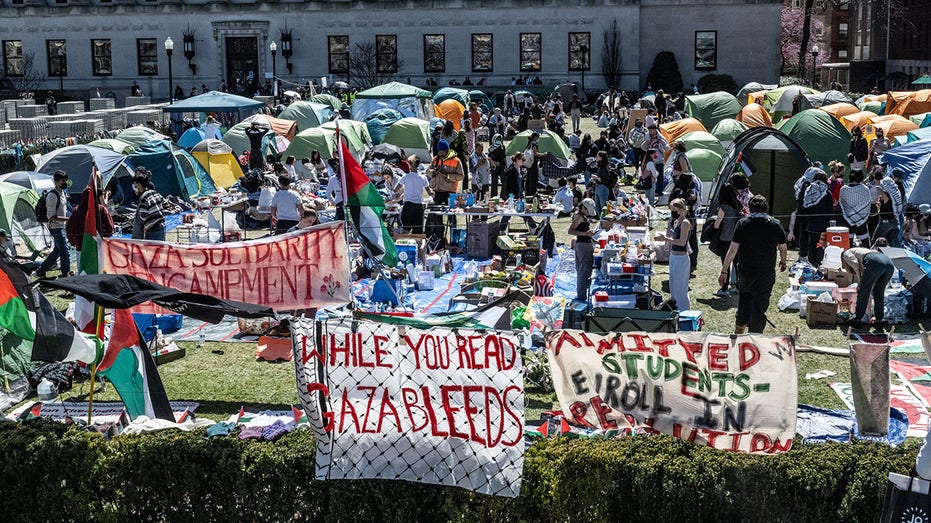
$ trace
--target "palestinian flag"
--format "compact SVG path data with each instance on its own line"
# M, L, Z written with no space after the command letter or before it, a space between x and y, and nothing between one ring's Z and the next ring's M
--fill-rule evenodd
M84 275L91 274L99 274L102 266L102 240L98 230L97 209L96 174L83 193L86 202L83 233L78 263L78 274ZM103 313L103 309L90 300L78 295L75 299L75 309L74 318L79 329L83 332L96 335L103 339L103 333L98 331L104 325L100 317Z
M97 367L98 375L105 377L111 382L123 401L131 419L136 419L139 415L176 422L171 407L151 354L128 309L115 309L113 313L113 326L107 348Z
M15 336L32 342L31 360L52 362L69 361L94 362L96 349L94 341L82 335L47 299L44 295L29 285L28 278L21 268L8 260L0 258L0 327L5 329Z
M743 152L739 152L737 159L736 157L737 168L738 172L743 172L749 179L754 173L754 168L747 158L745 158Z
M338 154L343 185L344 205L348 207L349 213L362 241L371 255L389 267L394 267L398 260L397 251L394 241L381 217L385 207L384 200L356 160L352 156L340 135L337 126L336 135L339 142Z

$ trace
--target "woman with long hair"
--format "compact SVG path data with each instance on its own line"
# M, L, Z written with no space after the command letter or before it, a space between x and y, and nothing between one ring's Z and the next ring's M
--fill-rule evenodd
M806 217L805 225L808 236L808 259L815 268L819 267L823 258L824 250L819 245L822 233L826 232L830 220L833 216L833 200L827 182L827 174L822 170L817 170L814 174L812 183L806 188L803 198L803 211Z
M596 160L596 174L592 178L595 184L594 202L599 214L607 202L613 198L613 190L618 180L616 172L611 168L610 159L607 152L602 150L597 153Z
M669 267L669 287L671 296L680 311L690 309L689 284L689 277L691 272L688 241L693 226L687 218L688 207L684 199L678 198L670 202L669 208L673 215L673 221L671 221L666 233L658 235L660 240L668 242L670 246Z
M719 231L717 252L723 263L729 250L737 222L742 216L741 208L742 206L738 198L738 190L734 182L735 173L729 183L725 184L718 196L717 206L718 210L713 227ZM714 295L720 297L729 297L729 285L733 284L736 291L736 271L731 272L731 266L721 268L726 275L725 283Z
M596 204L592 199L586 198L580 204L570 226L568 234L575 236L574 250L577 279L577 291L576 301L588 302L590 285L594 263L594 250L592 221L597 220Z

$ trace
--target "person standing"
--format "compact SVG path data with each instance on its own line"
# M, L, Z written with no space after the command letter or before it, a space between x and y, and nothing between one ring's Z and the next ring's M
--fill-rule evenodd
M863 184L863 171L851 171L849 177L849 184L845 185L840 189L839 202L841 214L852 236L861 241L869 240L869 234L867 228L867 221L873 208L870 189Z
M502 196L499 192L499 188L503 188L504 174L506 166L507 160L506 150L503 144L503 139L500 134L496 134L490 139L488 156L491 161L491 197Z
M723 262L722 269L730 266L737 259L738 283L738 303L735 330L737 334L763 332L766 322L765 314L769 306L773 286L775 282L775 271L774 264L778 250L780 271L785 272L787 268L787 254L786 235L780 223L768 214L768 201L763 195L755 195L750 202L750 215L738 221L730 246ZM728 278L728 271L722 270L717 281L723 287Z
M573 94L568 106L573 133L578 133L580 130L580 126L582 107L582 102L577 94Z
M539 152L539 133L533 132L529 137L527 146L524 152L524 164L527 170L524 180L524 196L528 199L536 195L539 182L539 161L546 155Z
M900 240L901 235L899 225L900 222L899 217L903 211L903 206L900 192L894 181L890 178L884 178L879 181L878 188L879 195L878 199L879 209L878 217L879 221L877 226L873 233L872 238L873 244L880 238L885 238L892 247L900 247Z
M260 127L259 122L253 121L250 126L245 132L250 143L249 169L264 169L264 165L262 151L262 144L263 138L269 131Z
M437 142L437 153L428 169L427 174L431 181L430 185L435 193L434 202L444 205L449 202L449 196L458 192L459 184L464 178L464 172L460 160L455 153L450 151L450 146L447 141L442 139Z
M842 255L842 263L845 269L851 273L854 281L858 282L856 308L853 316L846 324L859 327L869 323L866 312L871 295L873 299L873 317L877 326L882 325L884 318L884 305L885 289L892 276L895 269L894 264L888 256L878 251L878 247L888 247L888 242L883 238L879 238L874 244L872 249L864 248L857 248L847 249Z
M851 170L864 170L866 166L866 161L868 157L868 146L866 140L863 136L860 127L855 126L851 132L851 137L848 158Z
M41 264L36 271L36 277L45 278L49 269L59 260L60 264L61 276L69 276L71 264L70 255L67 241L66 228L69 212L66 189L70 184L69 176L63 171L59 170L53 173L54 189L45 193L48 224L48 228L53 241L53 249L48 256Z
M581 202L569 228L568 234L575 236L574 252L575 256L575 265L577 276L577 284L576 301L587 302L589 298L589 291L594 263L594 253L593 232L591 222L597 216L595 202L590 198L586 198Z
M204 135L205 139L219 139L219 135L220 123L213 115L208 116L203 126Z
M655 123L647 126L648 137L643 147L648 150L653 150L652 159L655 168L658 174L656 186L656 194L664 195L666 182L663 163L664 156L669 146L662 134L658 132L658 128Z
M720 257L723 263L729 250L730 246L737 223L741 218L740 205L737 194L737 190L732 181L724 185L718 197L718 210L714 228L719 231L718 248L716 252ZM723 285L714 294L719 297L730 297L729 288L730 282L736 282L735 274L731 271L731 265L722 265L722 272L728 273L728 277Z
M326 188L326 195L331 204L336 207L335 216L336 220L345 220L345 212L342 188L342 176L340 167L338 163L338 159L334 157L329 160L328 171L332 171L332 175L329 177Z
M430 180L423 174L416 170L415 169L401 177L399 183L403 189L403 201L400 218L403 228L408 230L413 234L423 234L424 230L424 213L423 194L425 190L430 194L434 193L430 188Z
M879 157L892 148L891 142L886 138L884 136L884 132L882 128L877 128L875 132L875 137L869 145L868 154L868 168L871 168L876 165L879 165Z
M271 224L274 229L274 235L278 235L288 231L299 223L303 215L304 209L303 203L301 198L297 191L292 188L292 181L290 177L286 175L281 175L278 179L280 188L273 197L270 205L271 213Z
M132 238L161 241L165 241L166 234L165 221L165 216L168 212L165 199L161 194L157 192L151 179L151 172L143 167L137 168L132 181L133 189L137 199L137 210L133 221Z
M833 215L833 200L827 182L827 174L822 170L817 170L814 175L812 183L807 187L803 196L801 212L805 215L805 227L807 234L807 248L808 258L812 266L819 269L824 253L823 247L819 247L822 233L826 232Z
M650 137L646 128L644 128L642 120L637 118L633 126L628 133L627 138L627 142L633 151L634 159L635 175L643 163L647 150L644 148Z
M690 309L689 278L691 272L689 254L689 241L692 225L687 216L688 210L685 200L678 198L670 202L669 207L674 219L670 224L666 234L659 234L657 238L670 244L669 268L669 286L671 297L675 301L677 309L681 311Z
M482 201L486 199L489 194L488 190L491 182L491 162L488 156L484 151L484 146L481 142L475 143L475 149L471 157L470 161L472 165L473 176L472 181L473 187L473 191L476 195L477 200Z

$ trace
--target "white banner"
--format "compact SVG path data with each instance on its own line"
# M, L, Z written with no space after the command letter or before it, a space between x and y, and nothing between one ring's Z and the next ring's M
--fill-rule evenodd
M797 372L792 338L748 335L732 336L697 332L672 334L639 332L613 333L604 336L573 330L552 332L546 342L553 381L562 411L570 421L587 427L605 430L632 428L648 433L663 433L691 442L729 451L768 454L790 450L795 435L797 408Z
M291 323L299 395L317 439L316 479L396 479L456 486L487 494L516 497L520 492L524 448L523 433L523 366L516 338L507 333L461 329L432 328L428 330L347 319L317 323L321 332L315 332L315 324L306 319Z

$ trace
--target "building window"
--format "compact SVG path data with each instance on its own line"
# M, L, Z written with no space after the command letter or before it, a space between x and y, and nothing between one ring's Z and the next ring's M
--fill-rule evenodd
M5 76L23 76L23 57L22 42L18 40L7 40L3 42L3 52L4 70Z
M695 31L695 70L715 70L717 67L717 31Z
M336 36L328 36L328 42L329 72L332 74L346 74L349 70L349 39L348 35L338 35Z
M586 71L590 70L590 33L586 32L573 32L569 34L569 69L572 71Z
M838 34L840 38L847 38L848 34L848 25L845 21L845 23L840 23L838 27Z
M445 72L445 35L441 34L429 34L424 36L424 72L429 72L440 73Z
M848 55L848 53L847 49L840 49L838 52L838 58L842 60L846 60Z
M520 71L540 71L542 60L542 38L541 33L520 33Z
M94 39L92 42L92 74L95 76L112 76L112 66L111 43L110 39Z
M472 72L489 72L493 71L493 34L471 34Z
M68 76L67 65L67 46L65 40L47 40L47 47L48 76L53 77Z
M379 74L390 74L399 72L398 71L397 35L376 35L376 69Z
M157 39L137 39L137 51L138 73L141 76L154 76L158 75L158 46Z

